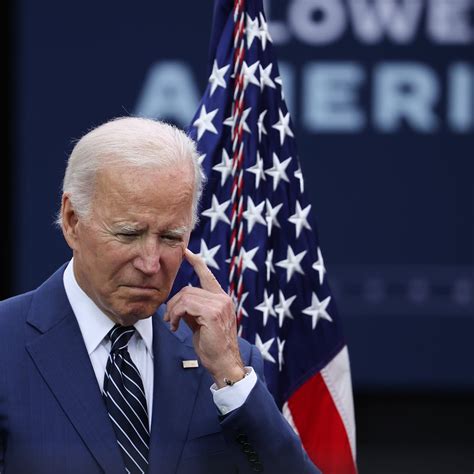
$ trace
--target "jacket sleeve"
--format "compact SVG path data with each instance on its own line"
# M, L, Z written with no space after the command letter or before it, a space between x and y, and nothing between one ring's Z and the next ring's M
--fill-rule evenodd
M300 440L279 410L272 396L266 387L263 376L263 361L257 348L252 346L249 362L256 372L258 377L257 383L242 406L221 419L221 425L226 442L231 449L240 473L269 472L273 474L315 474L320 472L308 457L301 444Z

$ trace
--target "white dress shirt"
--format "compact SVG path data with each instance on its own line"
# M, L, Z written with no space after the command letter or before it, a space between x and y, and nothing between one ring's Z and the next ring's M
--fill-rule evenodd
M63 275L65 291L79 325L91 363L101 391L103 387L106 366L111 344L106 336L115 324L109 317L104 314L81 288L78 284L73 271L73 258L67 266ZM137 367L141 375L147 402L149 424L151 429L154 372L153 367L153 332L152 321L151 317L138 321L134 326L136 330L129 342L128 347L131 358ZM247 376L233 385L218 389L214 383L210 388L213 396L213 400L220 412L224 415L240 407L246 400L257 381L256 375L251 367L246 367Z

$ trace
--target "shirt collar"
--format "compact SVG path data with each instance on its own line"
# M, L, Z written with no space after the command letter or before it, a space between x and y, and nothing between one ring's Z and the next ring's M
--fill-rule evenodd
M97 348L115 324L112 320L101 311L93 301L82 289L77 282L73 269L73 259L71 259L64 272L63 277L63 281L67 297L70 303L77 320L89 355ZM153 337L152 317L144 319L140 320L134 325L138 334L143 340L148 352L153 355L152 347Z

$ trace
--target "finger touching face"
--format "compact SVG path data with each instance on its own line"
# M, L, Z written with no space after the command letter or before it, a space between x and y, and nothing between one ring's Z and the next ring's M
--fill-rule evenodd
M217 280L206 264L204 260L201 256L197 255L187 248L185 251L184 255L186 259L191 265L196 273L198 277L200 282L201 288L214 293L225 293Z

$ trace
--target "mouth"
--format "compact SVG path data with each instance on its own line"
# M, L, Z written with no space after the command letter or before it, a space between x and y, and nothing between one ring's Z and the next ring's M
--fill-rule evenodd
M123 287L129 289L127 290L150 293L159 291L157 287L146 285L120 285Z

